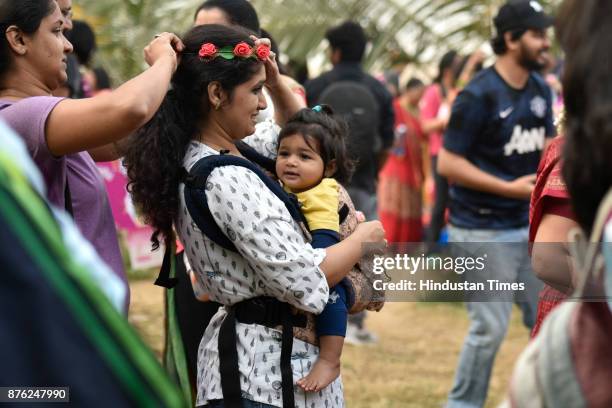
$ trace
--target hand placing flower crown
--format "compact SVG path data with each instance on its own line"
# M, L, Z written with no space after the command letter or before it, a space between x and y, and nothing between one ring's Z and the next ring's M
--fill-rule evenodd
M266 81L265 85L270 89L275 88L282 84L281 78L275 57L276 57L275 53L271 51L271 41L267 38L258 38L252 35L250 37L255 43L254 47L256 50L257 57L264 62L266 73Z
M168 58L172 61L174 73L179 62L179 53L184 50L184 44L178 36L172 33L163 32L155 36L155 37L144 49L144 54L145 60L149 66L153 66L155 62L162 58Z
M269 94L275 108L275 117L276 123L282 126L292 115L305 106L305 102L295 95L289 86L287 80L279 71L275 53L271 51L271 41L267 38L261 38L251 35L250 37L254 42L254 47L258 59L264 62L266 77L265 86L269 92Z

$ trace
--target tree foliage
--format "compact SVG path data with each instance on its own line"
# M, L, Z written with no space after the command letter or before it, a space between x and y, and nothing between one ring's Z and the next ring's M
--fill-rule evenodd
M365 27L371 42L364 65L370 69L383 69L397 61L412 62L418 65L431 63L450 48L469 52L487 42L492 32L492 17L504 0L259 0L253 0L263 27L271 33L278 42L281 50L289 58L300 63L311 61L324 62L324 34L327 28L348 19L357 21ZM158 31L184 32L192 25L194 11L202 0L77 0L85 17L96 25L100 46L100 59L117 79L124 80L143 70L142 49ZM553 11L561 0L542 0L546 10Z

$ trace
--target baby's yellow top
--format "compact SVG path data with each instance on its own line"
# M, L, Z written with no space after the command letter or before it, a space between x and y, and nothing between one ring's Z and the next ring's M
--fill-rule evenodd
M339 200L339 187L337 181L332 178L323 178L319 184L308 190L298 193L294 193L301 204L301 210L307 220L310 230L325 229L339 232L339 216L338 212Z

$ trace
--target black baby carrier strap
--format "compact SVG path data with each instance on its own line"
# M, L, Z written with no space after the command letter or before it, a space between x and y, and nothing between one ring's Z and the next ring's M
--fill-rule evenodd
M218 167L229 166L238 166L247 168L257 175L270 191L276 195L285 205L291 216L299 224L308 225L299 208L299 204L296 197L285 192L280 185L266 174L252 162L260 163L260 161L269 160L252 149L237 145L241 151L249 160L228 154L222 150L220 155L207 156L195 163L190 172L185 174L184 180L185 186L184 195L186 205L190 215L200 230L215 243L228 250L238 252L232 241L219 227L215 221L209 207L205 191L213 188L212 183L208 182L208 178L212 171ZM267 168L267 163L263 163Z
M233 243L217 225L210 211L205 193L208 177L215 168L226 166L238 166L245 167L253 171L276 196L284 203L292 218L307 229L307 222L299 208L299 202L295 196L284 191L277 182L271 179L262 169L275 174L275 161L262 155L244 142L235 142L240 153L249 160L235 156L229 155L227 150L221 150L220 155L207 156L199 160L192 168L190 172L184 170L183 181L185 185L185 202L190 215L200 230L215 243L228 250L237 252ZM162 266L154 284L170 289L176 286L178 282L178 276L170 277L172 248L166 248ZM208 188L213 188L211 184Z
M218 348L220 359L221 388L223 393L224 405L229 408L242 408L242 400L238 362L236 323L257 324L272 328L282 326L281 370L283 407L291 408L295 406L291 359L293 340L293 327L306 327L306 319L304 315L293 315L289 304L270 297L258 297L240 302L227 308L227 314L220 328L218 340ZM238 252L233 242L217 225L209 208L206 194L213 186L207 179L215 168L225 166L239 166L247 168L257 175L266 186L271 191L284 203L292 218L302 225L307 226L305 218L300 211L297 199L283 190L279 184L267 175L254 162L273 172L275 162L264 157L245 144L236 144L242 154L250 160L231 155L222 150L220 155L208 156L199 160L184 177L185 188L184 195L186 206L193 220L201 231L214 242L229 251Z
M239 374L236 330L235 323L240 322L246 324L257 324L272 328L282 325L281 354L280 363L283 407L295 407L292 367L291 361L293 338L293 327L306 327L306 319L305 315L294 315L289 305L274 298L268 297L255 297L238 303L229 307L227 315L221 325L218 340L218 350L220 358L220 368L221 384L224 402L224 406L230 408L242 408L240 381Z

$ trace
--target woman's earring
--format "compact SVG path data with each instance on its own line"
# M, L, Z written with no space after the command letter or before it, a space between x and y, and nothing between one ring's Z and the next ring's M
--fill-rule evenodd
M215 111L216 110L219 110L221 105L220 101L217 101L214 106Z

